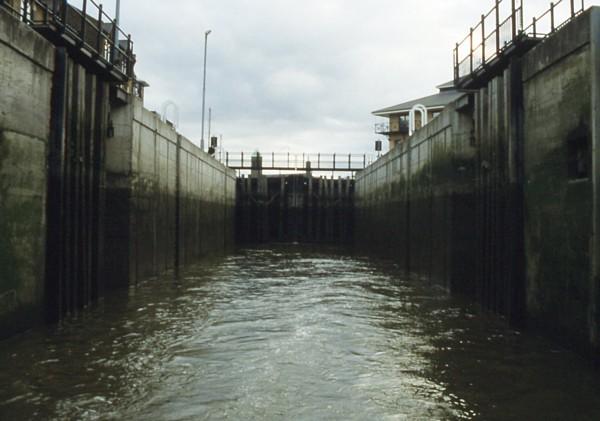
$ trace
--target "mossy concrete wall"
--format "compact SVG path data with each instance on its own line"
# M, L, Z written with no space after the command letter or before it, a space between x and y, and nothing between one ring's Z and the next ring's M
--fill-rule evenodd
M488 309L506 315L511 321L541 328L571 345L598 354L600 240L600 8L593 7L579 16L555 34L520 57L513 57L505 69L478 89L449 107L429 125L415 133L404 146L391 152L357 176L357 243L371 247L378 245L383 252L392 253L406 269L422 277L440 282L452 290L466 292ZM472 107L461 106L466 100Z
M593 44L600 42L597 33L600 27L600 9L593 8L529 53L523 60L525 162L525 225L527 280L527 310L532 321L555 334L584 345L595 341L597 327L594 314L598 298L594 292L597 281L592 272L592 266L598 257L593 238L594 212L594 196L593 181L598 175L592 167L592 145L596 143L599 133L593 131L594 121L597 117L598 97L593 94L593 88L598 86L598 68L593 66L599 51L593 49Z
M44 290L46 219L45 214L47 179L47 148L50 131L52 76L54 69L54 49L48 42L0 8L0 335L4 335L41 318Z
M112 107L111 122L114 128L114 136L108 139L106 163L107 175L107 235L106 262L109 283L116 286L133 283L194 262L208 254L222 252L233 243L233 220L235 201L235 171L226 168L181 135L170 125L162 121L158 115L144 108L141 99L133 98L131 104Z
M461 290L470 285L469 278L475 275L474 261L467 253L473 250L475 240L472 223L475 219L475 188L474 181L476 150L473 144L472 100L465 95L426 126L418 131L405 143L398 146L368 168L356 176L356 212L355 237L357 246L394 256L406 271L425 279L435 281L452 290Z

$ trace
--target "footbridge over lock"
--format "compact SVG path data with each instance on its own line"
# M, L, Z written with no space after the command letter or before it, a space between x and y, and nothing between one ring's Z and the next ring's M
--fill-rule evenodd
M227 153L219 155L221 160L228 167L237 171L236 204L236 238L239 243L260 243L276 241L350 244L353 240L355 174L365 169L375 161L377 157L368 154L276 153Z

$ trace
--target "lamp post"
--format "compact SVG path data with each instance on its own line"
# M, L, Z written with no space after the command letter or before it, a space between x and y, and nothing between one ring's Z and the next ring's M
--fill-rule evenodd
M205 111L205 105L206 83L206 74L207 52L207 47L208 35L213 31L209 30L205 32L204 62L203 80L202 103L202 121L201 128L202 132L201 137L201 150L205 151L204 133Z

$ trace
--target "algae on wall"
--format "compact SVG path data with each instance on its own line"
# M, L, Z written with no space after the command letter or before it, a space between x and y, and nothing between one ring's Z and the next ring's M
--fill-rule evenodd
M43 312L46 223L45 211L46 203L47 164L46 157L50 126L50 99L51 95L54 49L49 43L2 8L0 9L0 242L0 337L30 326L35 321L41 319Z

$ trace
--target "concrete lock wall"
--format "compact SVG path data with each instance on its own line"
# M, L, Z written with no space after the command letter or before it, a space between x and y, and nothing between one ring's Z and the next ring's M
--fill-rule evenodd
M600 168L594 165L600 153L597 147L600 134L596 126L600 124L599 79L600 8L593 8L563 29L555 36L529 53L523 60L524 112L525 232L527 283L527 309L532 321L555 334L584 345L591 343L597 348L597 326L598 282L596 268L599 250L596 237L598 209L595 203L598 199L597 183Z
M592 8L520 58L515 56L505 69L480 88L459 100L423 129L416 132L406 145L393 151L357 176L357 243L380 247L382 252L392 253L410 271L472 296L486 308L505 315L512 321L539 327L575 346L588 350L598 350L598 257L600 154L596 145L600 140L600 85L598 81L600 66L600 8Z
M50 130L51 96L54 67L54 49L49 43L0 8L0 268L0 335L16 330L40 319L43 313L46 223L47 150Z
M474 272L472 260L462 252L473 248L472 222L475 218L474 201L474 168L475 150L472 144L473 121L469 113L473 106L466 95L426 126L417 132L405 143L398 146L371 166L356 176L356 209L355 242L357 246L394 256L406 271L427 279L435 280L454 290L459 290L469 283L465 280Z
M112 285L123 285L160 274L183 264L195 262L199 257L216 252L221 252L233 242L233 216L235 201L235 173L222 165L181 135L170 125L162 121L158 115L143 108L142 99L134 98L131 104L112 107L111 121L115 135L107 140L107 236L106 261L108 274L107 278Z

